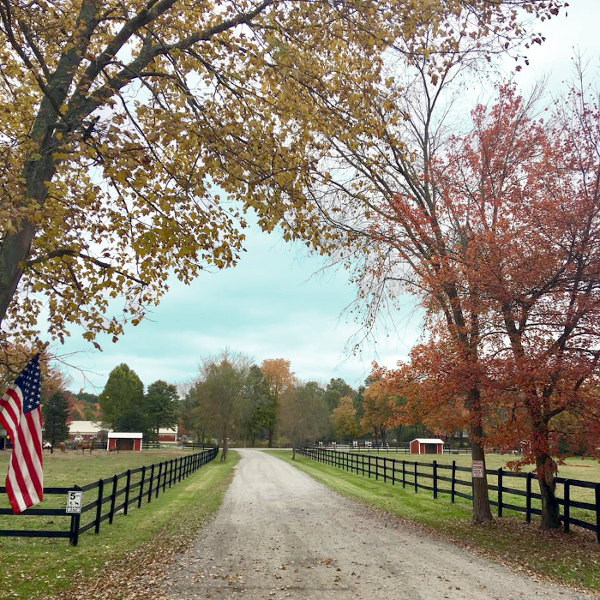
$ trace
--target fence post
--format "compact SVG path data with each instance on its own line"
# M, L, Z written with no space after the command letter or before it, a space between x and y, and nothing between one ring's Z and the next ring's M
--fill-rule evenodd
M368 476L370 479L371 475L371 454L369 454L367 455L368 459Z
M570 521L570 481L566 480L564 483L564 494L563 492L564 500L563 523L563 529L565 533L569 533Z
M456 461L454 460L452 461L451 482L451 502L454 503L455 501L455 496L456 474Z
M531 522L531 516L532 512L531 509L532 508L531 503L532 498L531 481L533 476L532 473L527 473L526 488L526 522L529 523Z
M502 517L503 511L503 472L502 467L498 468L497 480L497 484L498 490L497 489L498 503L498 517Z
M117 488L118 476L115 474L113 477L113 485L111 494L111 498L109 518L109 524L112 524L114 516L114 512L116 500L116 492Z
M379 470L379 456L377 455L373 458L375 458L375 475L376 481L378 480Z
M154 475L154 469L155 465L153 463L150 468L150 475L148 487L148 497L147 502L150 503L153 489Z
M128 514L128 510L130 491L131 475L131 471L129 468L126 473L126 484L125 493L124 506L124 510L123 514L126 515Z
M159 467L157 479L157 483L155 495L155 498L158 498L161 484L161 478L163 466L163 462L159 463Z
M415 493L419 492L418 491L418 461L415 461L414 466L414 483Z
M166 460L164 461L163 478L163 493L165 492L166 488L167 479L168 469L168 461Z
M595 492L596 514L596 532L597 542L600 543L600 483L596 483L595 488Z
M437 469L437 460L433 460L433 498L436 499L438 498L438 487L437 474L438 476Z
M101 518L102 505L103 495L103 481L101 478L98 482L98 493L96 511L95 527L94 529L96 534L99 533Z
M404 458L402 461L403 468L402 469L402 485L404 489L406 485L406 461Z
M75 513L71 515L70 532L69 541L72 546L76 546L78 542L79 530L80 517L80 513ZM79 486L76 485L72 487L75 490L80 490Z
M396 460L395 458L390 460L392 460L392 485L395 485L395 481L396 465Z
M140 489L138 499L138 508L140 508L142 503L143 494L143 490L145 481L145 474L146 468L144 465L142 468L142 474L140 482Z

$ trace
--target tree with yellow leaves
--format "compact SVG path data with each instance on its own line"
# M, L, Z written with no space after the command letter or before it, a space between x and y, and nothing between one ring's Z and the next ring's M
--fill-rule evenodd
M461 32L450 26L468 8L481 32L513 29L512 9L516 3L535 9L539 3L522 0L197 0L105 0L5 0L0 3L0 223L0 323L2 335L31 340L38 336L40 311L47 311L45 328L52 339L63 339L72 323L81 323L90 342L100 331L119 336L126 320L137 323L164 292L171 272L186 283L208 266L220 268L235 264L243 243L244 211L253 208L264 231L282 225L286 239L301 237L316 248L322 229L305 192L310 165L325 154L328 137L352 140L357 128L346 127L346 113L373 104L386 46L401 38L410 52L428 53L430 28L435 28L442 52L451 52ZM107 315L112 300L124 297L123 316Z

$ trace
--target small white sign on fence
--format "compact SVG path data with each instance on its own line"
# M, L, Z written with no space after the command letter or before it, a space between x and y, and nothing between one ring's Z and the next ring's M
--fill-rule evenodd
M484 468L484 461L474 460L472 462L472 477L475 478L483 478L485 477Z
M82 498L83 492L79 491L68 491L67 497L66 514L80 514L82 507Z

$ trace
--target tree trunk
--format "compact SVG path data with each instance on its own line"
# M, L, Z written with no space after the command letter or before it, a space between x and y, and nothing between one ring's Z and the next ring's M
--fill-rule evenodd
M482 523L491 522L493 519L491 512L486 472L485 455L484 448L482 443L483 435L483 429L481 421L480 393L478 388L472 388L468 394L467 405L469 409L471 424L470 428L471 436L471 451L472 461L479 461L483 463L483 477L472 477L473 503L473 510L472 519L474 523Z
M559 503L555 495L556 485L555 476L556 468L556 464L548 454L543 453L536 456L536 466L542 504L541 523L541 529L557 529L561 527Z
M269 448L273 448L274 430L275 429L269 429L268 434L268 446Z
M9 306L16 291L22 275L22 266L29 256L31 244L34 236L34 227L26 220L21 226L20 232L12 233L7 233L0 247L0 324L1 324L7 312Z
M296 451L295 444L293 444L293 447L292 460L295 460L296 458Z
M222 433L222 449L220 461L222 462L226 460L228 448L227 428L225 427L224 426Z
M490 506L487 479L485 472L485 455L483 446L480 442L473 438L472 445L472 461L483 461L484 477L472 477L473 495L473 510L472 519L474 523L483 523L492 521L493 519Z

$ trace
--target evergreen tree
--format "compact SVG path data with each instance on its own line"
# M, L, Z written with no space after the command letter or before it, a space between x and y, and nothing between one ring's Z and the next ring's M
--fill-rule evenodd
M158 432L161 427L175 427L177 420L177 403L179 399L176 386L168 383L162 380L159 380L149 385L146 395L144 405L147 424L149 428L149 432L154 439L158 440Z
M100 405L102 421L115 431L136 432L145 432L147 428L144 407L144 386L138 375L125 364L121 364L111 371L104 389L100 395Z
M42 409L43 429L44 439L52 444L53 446L67 439L69 433L68 420L69 412L67 399L62 391L55 391L51 397L43 403Z

